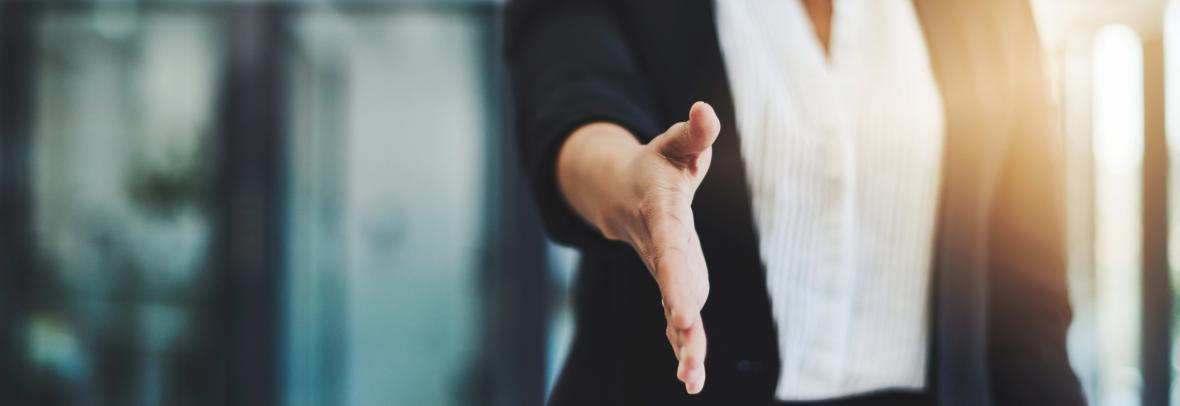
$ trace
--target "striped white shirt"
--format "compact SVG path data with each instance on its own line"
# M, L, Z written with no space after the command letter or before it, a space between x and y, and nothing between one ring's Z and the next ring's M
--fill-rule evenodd
M778 335L782 367L776 394L782 400L826 399L886 389L924 389L928 335L928 304L944 125L941 100L911 0L834 0L830 53L826 56L800 0L717 0L718 31L737 112L736 122L752 195L753 209Z

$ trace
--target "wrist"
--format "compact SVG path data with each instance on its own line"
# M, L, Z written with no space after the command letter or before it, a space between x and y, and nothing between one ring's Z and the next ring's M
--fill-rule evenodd
M646 151L646 145L637 144L621 147L613 154L613 158L597 170L605 181L597 209L595 225L607 239L632 243L632 237L637 220L641 195L640 188L637 184L637 168Z
M632 169L633 163L643 151L643 146L625 128L609 123L591 123L576 129L566 140L558 153L557 172L558 188L568 205L584 220L600 231L606 238L614 240L624 239L620 226L626 223L621 209L628 205L628 196L634 188L629 184L634 180Z

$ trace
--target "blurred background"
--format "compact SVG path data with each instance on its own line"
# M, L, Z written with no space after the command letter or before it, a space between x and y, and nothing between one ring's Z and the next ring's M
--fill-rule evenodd
M267 405L541 405L560 365L571 330L568 293L575 252L547 243L518 174L499 50L502 2L486 0L58 0L0 1L0 403L20 405ZM1180 332L1175 303L1180 301L1180 167L1168 163L1180 154L1180 0L1034 0L1069 157L1070 273L1075 319L1070 335L1070 356L1093 405L1180 405Z

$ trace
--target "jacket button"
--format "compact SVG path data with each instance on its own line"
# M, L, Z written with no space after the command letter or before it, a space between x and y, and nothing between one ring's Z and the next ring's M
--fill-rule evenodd
M739 373L746 374L759 372L761 368L760 363L746 359L741 359L736 363L735 368Z

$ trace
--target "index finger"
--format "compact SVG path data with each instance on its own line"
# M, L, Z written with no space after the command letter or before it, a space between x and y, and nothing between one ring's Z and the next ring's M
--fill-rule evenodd
M650 266L660 290L667 319L674 328L682 330L690 328L698 317L703 303L696 293L697 278L696 274L703 272L703 264L695 264L703 256L699 253L700 247L696 244L690 210L676 209L651 222L651 253Z

